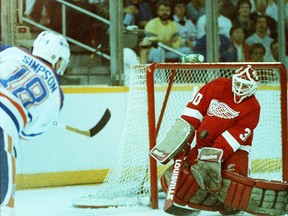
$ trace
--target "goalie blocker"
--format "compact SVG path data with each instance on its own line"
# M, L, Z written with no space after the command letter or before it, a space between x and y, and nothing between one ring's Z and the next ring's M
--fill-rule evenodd
M164 164L168 163L170 160L174 159L177 154L179 154L180 151L184 151L184 147L188 144L190 150L190 146L188 142L189 139L194 132L195 130L190 124L181 118L177 118L171 128L166 135L163 140L160 141L156 146L151 149L150 154L151 156L161 163Z

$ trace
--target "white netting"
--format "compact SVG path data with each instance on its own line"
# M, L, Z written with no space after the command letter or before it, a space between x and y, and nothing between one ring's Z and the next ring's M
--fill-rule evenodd
M122 205L126 205L139 204L148 205L150 201L149 174L149 154L147 113L148 111L147 100L146 75L143 70L134 70L130 77L131 81L127 110L127 116L123 135L117 151L116 156L108 174L96 194L83 197L74 201L74 205L79 206L102 206L106 202L107 206Z
M122 206L129 203L149 205L150 187L149 181L150 179L149 156L148 117L147 86L146 85L146 71L150 65L136 65L132 69L126 124L116 157L110 171L98 191L93 195L88 196L76 201L76 205L80 203L90 206L99 206L100 201L106 200L108 206L111 206L112 200L123 200ZM256 95L261 105L261 115L259 124L255 132L254 140L251 155L251 175L267 179L281 180L282 175L275 175L275 173L282 173L282 149L281 108L280 73L280 69L272 65L252 66L261 73L262 84L260 85ZM220 76L229 78L240 65L218 64L201 64L201 66L185 64L179 64L159 64L154 71L154 88L156 123L158 122L170 77L174 69L176 73L157 139L161 140L176 118L180 116L182 111L186 105L192 98L193 87L197 86L201 87L206 83ZM161 175L165 169L165 167L158 166L158 175Z

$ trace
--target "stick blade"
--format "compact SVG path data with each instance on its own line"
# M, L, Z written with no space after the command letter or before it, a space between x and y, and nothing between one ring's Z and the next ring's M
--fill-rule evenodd
M172 215L179 215L177 216L184 215L198 215L200 211L195 209L193 209L186 205L187 206L182 206L176 203L174 199L175 199L176 192L179 185L180 172L182 169L184 163L184 159L187 153L183 152L182 152L175 157L174 162L172 169L170 181L168 185L169 185L165 199L163 208L164 212L165 212Z
M90 134L90 137L93 137L94 136L104 128L110 119L111 117L111 113L109 109L106 109L106 110L99 122L93 127L89 130Z
M177 216L184 215L182 216L187 215L195 215L195 216L199 214L200 212L200 210L186 209L188 208L183 207L179 207L174 203L172 204L164 207L164 212L165 212L172 215L179 215Z

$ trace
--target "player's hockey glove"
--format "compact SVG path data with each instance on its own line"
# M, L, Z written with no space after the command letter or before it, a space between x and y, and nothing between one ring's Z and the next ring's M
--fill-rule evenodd
M215 148L205 147L199 150L199 151L197 164L193 165L191 168L193 175L201 188L207 190L211 192L218 192L221 186L222 177L221 176L221 161L223 154L223 150Z

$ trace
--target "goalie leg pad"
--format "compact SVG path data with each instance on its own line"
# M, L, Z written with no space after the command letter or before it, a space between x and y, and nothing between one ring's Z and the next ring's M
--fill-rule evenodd
M194 132L195 131L193 127L187 122L181 118L177 118L172 126L166 135L163 140L160 141L156 146L151 149L150 154L150 155L158 161L163 164L167 163L172 159L183 149L185 145L187 145L189 139Z
M184 206L188 205L189 207L203 210L212 211L218 211L223 208L223 204L216 198L214 194L212 194L205 190L201 189L192 174L190 168L186 166L181 172L180 177L177 188L174 198L174 202L179 205ZM161 184L165 193L167 193L168 187L167 183L169 181L171 174L171 167L165 171L164 175L162 175L161 180Z
M174 201L179 205L185 206L192 196L193 195L195 186L193 186L193 182L195 184L196 182L196 188L198 189L199 187L197 183L192 176L191 173L190 169L187 167L181 171L179 180L178 181L177 186L177 190L174 197ZM169 186L167 182L170 182L172 167L171 165L164 173L161 177L160 181L164 192L167 193L168 189Z
M217 193L217 198L226 205L236 209L242 210L254 214L268 214L279 215L287 213L288 188L288 184L274 181L267 181L259 179L254 179L247 177L245 177L235 173L224 171L223 176L222 186L218 194Z

